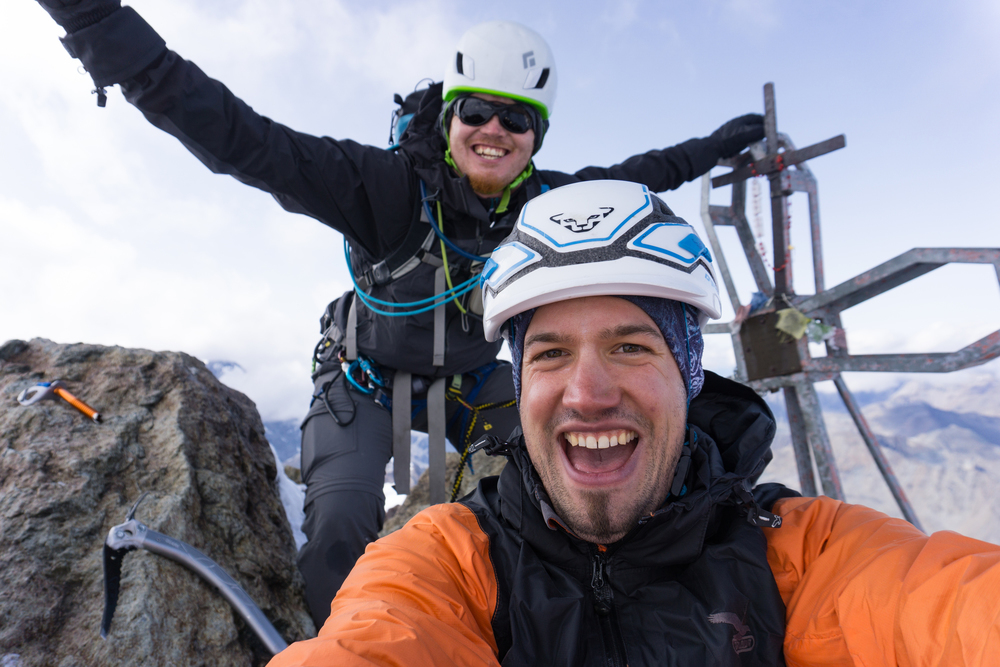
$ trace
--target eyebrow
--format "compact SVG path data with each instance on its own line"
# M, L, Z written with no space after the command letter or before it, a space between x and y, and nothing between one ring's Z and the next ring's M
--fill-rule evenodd
M665 340L661 331L656 327L641 323L629 323L603 329L598 336L603 340L607 340L635 335L646 335ZM525 349L534 344L564 344L572 340L573 336L569 334L561 334L553 332L540 332L526 337L524 344Z

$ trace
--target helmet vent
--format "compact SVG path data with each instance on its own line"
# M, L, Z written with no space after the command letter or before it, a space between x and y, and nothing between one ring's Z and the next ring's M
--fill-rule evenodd
M457 52L456 59L456 70L458 74L466 76L470 79L475 79L474 66L474 60L461 52Z
M527 75L524 85L524 89L542 89L545 85L549 77L550 68L544 68L540 70L538 69L530 70Z

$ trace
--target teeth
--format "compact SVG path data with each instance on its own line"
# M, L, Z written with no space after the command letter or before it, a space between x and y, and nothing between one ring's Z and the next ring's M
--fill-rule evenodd
M497 158L503 157L508 152L504 149L478 145L474 147L474 151L479 155L484 157Z
M627 443L637 438L637 434L633 431L627 431L623 430L612 434L603 434L596 436L592 434L572 433L566 433L565 436L568 442L573 446L578 446L590 449L604 449Z

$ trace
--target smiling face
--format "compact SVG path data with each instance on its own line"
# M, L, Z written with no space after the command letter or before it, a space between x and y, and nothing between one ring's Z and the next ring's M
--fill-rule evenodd
M534 145L534 129L518 135L506 130L495 115L482 126L468 126L454 114L449 129L449 139L452 158L462 175L468 176L472 189L481 197L499 197L505 188L524 171L530 161ZM513 100L493 95L476 93L472 96L491 101L513 104Z
M558 514L579 538L604 545L621 539L643 515L656 510L665 500L682 447L686 423L686 392L679 369L657 325L640 307L619 297L600 296L568 300L538 308L526 330L522 368L521 418L527 449Z

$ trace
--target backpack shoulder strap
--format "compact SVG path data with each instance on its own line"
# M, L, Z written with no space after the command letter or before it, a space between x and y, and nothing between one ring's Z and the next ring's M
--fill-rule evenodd
M411 221L410 226L401 245L385 258L360 275L355 276L358 286L367 291L371 286L388 284L409 272L419 265L432 246L435 235L425 208L421 202Z

